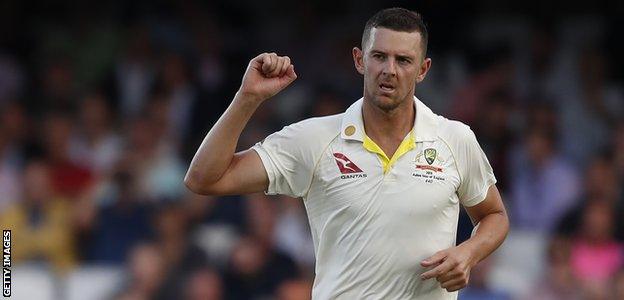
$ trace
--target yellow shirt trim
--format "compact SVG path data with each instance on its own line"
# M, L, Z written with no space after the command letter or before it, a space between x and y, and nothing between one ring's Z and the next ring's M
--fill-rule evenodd
M401 143L391 158L389 158L379 146L371 139L366 135L364 134L363 147L367 150L378 155L382 163L384 174L388 172L388 171L397 160L403 155L411 150L415 148L415 140L412 129L408 135Z

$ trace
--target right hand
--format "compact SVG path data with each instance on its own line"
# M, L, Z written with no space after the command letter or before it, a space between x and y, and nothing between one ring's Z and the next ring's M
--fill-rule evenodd
M285 88L297 78L296 74L288 56L279 56L274 53L262 53L250 61L243 78L239 93L252 98L256 101L261 102L273 96Z

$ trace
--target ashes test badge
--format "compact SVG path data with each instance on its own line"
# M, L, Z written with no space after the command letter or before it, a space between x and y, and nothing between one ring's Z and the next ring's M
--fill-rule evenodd
M440 172L443 172L443 168L437 165L433 165L437 158L439 163L444 161L438 157L437 150L433 148L428 148L416 156L415 160L416 166L416 172L411 173L413 177L419 178L423 180L427 183L432 183L436 181L445 181L445 176ZM423 156L427 164L422 164L422 160Z

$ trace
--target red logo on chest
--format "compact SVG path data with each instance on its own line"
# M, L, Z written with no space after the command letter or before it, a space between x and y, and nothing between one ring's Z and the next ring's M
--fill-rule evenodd
M360 173L363 172L360 168L347 157L344 154L340 153L332 153L335 158L336 163L341 173L344 174Z

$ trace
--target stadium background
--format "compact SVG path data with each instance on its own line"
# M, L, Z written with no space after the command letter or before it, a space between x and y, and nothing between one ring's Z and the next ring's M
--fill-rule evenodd
M513 227L503 247L473 270L470 286L460 294L460 299L624 299L624 259L622 215L624 172L624 135L623 46L621 38L623 3L599 1L559 4L542 1L519 1L510 5L495 1L410 1L387 3L354 0L301 2L289 1L100 1L95 3L8 1L0 3L0 226L13 229L13 299L306 299L313 276L313 249L305 214L300 200L259 194L236 197L204 197L187 193L181 181L196 147L235 94L248 60L264 50L290 56L300 77L291 87L266 103L256 113L241 138L240 149L244 149L287 124L304 118L340 112L361 95L362 81L352 66L351 48L359 44L365 21L381 7L400 6L421 11L430 29L429 53L434 65L425 82L417 87L417 95L436 112L471 125L495 170ZM458 242L468 237L472 226L462 214Z

